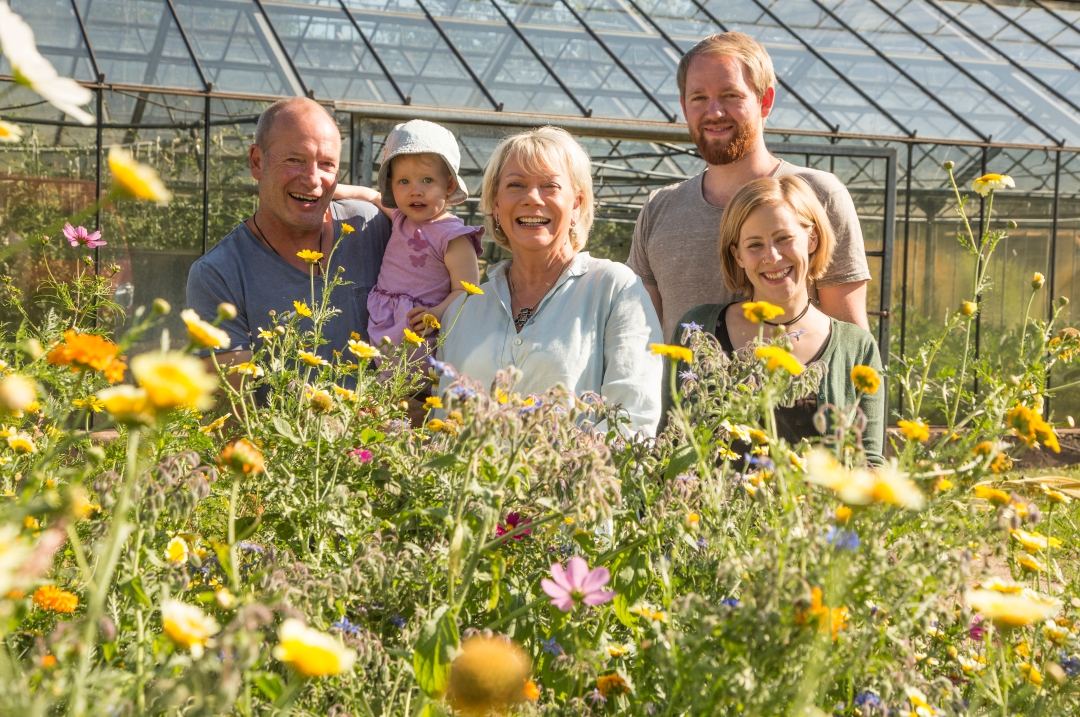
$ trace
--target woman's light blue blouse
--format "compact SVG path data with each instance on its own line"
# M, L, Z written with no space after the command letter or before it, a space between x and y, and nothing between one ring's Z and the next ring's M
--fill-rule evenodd
M660 417L663 359L651 353L648 344L662 342L662 332L653 304L639 277L625 265L591 257L584 252L577 255L520 332L515 332L507 274L513 259L489 267L482 295L460 297L444 311L443 327L453 326L439 351L440 359L489 389L497 371L516 366L524 376L515 389L520 395L541 394L560 383L578 394L587 390L600 394L608 404L620 404L629 415L632 430L654 435ZM453 323L462 302L466 302L457 321Z

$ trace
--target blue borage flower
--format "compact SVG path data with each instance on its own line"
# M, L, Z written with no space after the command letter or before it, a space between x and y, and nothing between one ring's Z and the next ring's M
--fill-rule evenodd
M263 554L263 547L259 545L246 541L238 541L237 546L242 550L259 554Z
M455 385L450 387L449 391L454 397L464 401L471 399L476 393L475 389L467 388L460 385Z
M875 709L881 706L881 700L875 693L868 691L861 693L854 698L854 706L861 708L871 709Z
M825 536L827 543L840 550L847 550L852 552L856 552L862 544L858 535L854 530L839 528L835 526L829 526Z
M745 462L749 466L771 471L775 468L773 461L766 457L761 457L753 456L746 452L743 457Z
M703 327L695 322L690 322L686 323L680 323L681 327L691 333L694 333L702 331Z
M543 651L558 656L564 654L564 650L557 642L555 637L551 637L549 640L541 639L540 641L543 647Z
M723 598L719 604L734 608L739 606L739 600L735 598Z
M608 701L598 689L594 688L592 692L587 695L587 698L595 705L603 705Z
M404 629L407 624L406 619L399 615L393 615L387 619L391 624L400 629Z
M1080 657L1073 655L1068 657L1063 650L1061 656L1060 663L1067 676L1071 678L1075 677L1080 674Z
M347 617L343 617L337 622L333 623L331 627L339 630L345 634L358 635L360 627L352 623Z
M456 379L458 375L453 366L448 363L441 362L429 356L426 360L427 362L427 373L433 379L438 380L442 378L452 379Z
M698 377L695 373L689 370L686 370L679 372L678 377L683 381L696 381Z

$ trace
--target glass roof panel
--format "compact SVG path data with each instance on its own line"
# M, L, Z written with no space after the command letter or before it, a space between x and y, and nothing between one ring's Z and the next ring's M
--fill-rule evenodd
M1075 62L1080 62L1080 30L1068 25L1041 8L1035 7L1016 7L1005 5L997 5L998 9L1011 17L1016 21ZM1057 7L1053 12L1066 21L1072 16L1074 22L1080 21L1080 13L1070 11Z
M272 28L254 3L241 0L174 0L177 13L208 80L213 83L215 90L286 96L304 95L302 85L288 66L287 58L273 36Z
M32 29L39 52L52 63L61 76L92 82L97 80L73 9L69 0L10 0L9 5L14 12L20 15ZM11 69L6 57L0 56L0 74L11 75Z
M548 63L585 106L592 109L594 116L654 120L668 120L611 57L585 30L563 3L549 0L496 0L514 23L525 33ZM627 46L611 47L616 56L627 51ZM649 82L643 79L642 83L649 87Z
M969 27L976 30L979 34L1015 60L1024 63L1032 62L1059 65L1063 64L1061 59L1032 39L1021 30L990 8L983 5L948 0L939 3L943 8ZM964 31L960 28L956 28L960 32Z
M580 116L583 112L559 86L555 78L505 21L495 5L489 0L458 0L428 5L429 9L436 18L496 100L503 103L506 110ZM535 45L538 32L531 32L525 35Z
M115 83L200 89L204 87L174 19L165 4L157 0L77 0L101 70L109 82Z
M309 7L301 7L294 3L288 5L266 2L264 6L282 42L308 87L316 97L384 103L400 104L400 99L346 14L337 3L311 3Z
M389 0L378 2L371 0L345 0L348 6L394 78L414 104L440 107L465 107L488 110L494 109L490 103L414 0ZM477 57L476 48L458 47L474 72L480 73L473 63ZM472 39L470 43L483 44L483 39ZM448 31L452 41L455 34Z
M688 49L698 40L721 31L691 0L637 0L638 6L646 13L666 32L677 40L681 38L688 40L679 44Z

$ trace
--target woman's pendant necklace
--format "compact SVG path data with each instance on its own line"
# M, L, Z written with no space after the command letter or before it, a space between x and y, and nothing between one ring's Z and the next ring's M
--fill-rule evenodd
M561 276L572 259L573 255L570 256L562 266L555 278L548 286L541 295L539 299L530 306L522 306L513 319L516 330L519 331L524 327L531 317L535 315L537 307ZM512 300L520 304L517 298L512 279L508 270L507 274L508 282Z
M812 302L808 298L808 303L800 313L790 321L774 322L762 319L765 324L776 327L781 326L790 326L798 323L807 313Z

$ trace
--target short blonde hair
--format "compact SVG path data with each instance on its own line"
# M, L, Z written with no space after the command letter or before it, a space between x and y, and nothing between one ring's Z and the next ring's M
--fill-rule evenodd
M527 172L541 174L551 170L565 168L576 196L580 196L579 216L574 228L576 236L570 240L575 253L584 248L594 220L595 202L592 186L591 159L578 142L565 130L550 125L540 128L521 132L506 138L496 148L487 165L483 178L480 206L495 242L503 248L511 249L505 233L496 230L493 215L496 197L504 168L511 157L515 158Z
M718 248L726 285L730 291L752 296L753 287L744 270L736 261L733 250L738 246L742 227L750 215L757 209L764 206L787 206L794 212L803 226L809 229L818 242L817 248L810 255L808 278L814 281L823 275L830 264L835 244L834 233L824 207L805 181L794 175L785 175L780 177L764 177L752 181L739 190L725 209L720 224Z
M750 82L759 100L763 97L767 89L775 85L776 77L772 61L766 49L758 42L748 35L738 32L728 32L712 35L700 41L681 57L677 71L677 81L680 97L685 97L687 76L690 64L699 56L715 57L730 56L739 59L748 70Z

